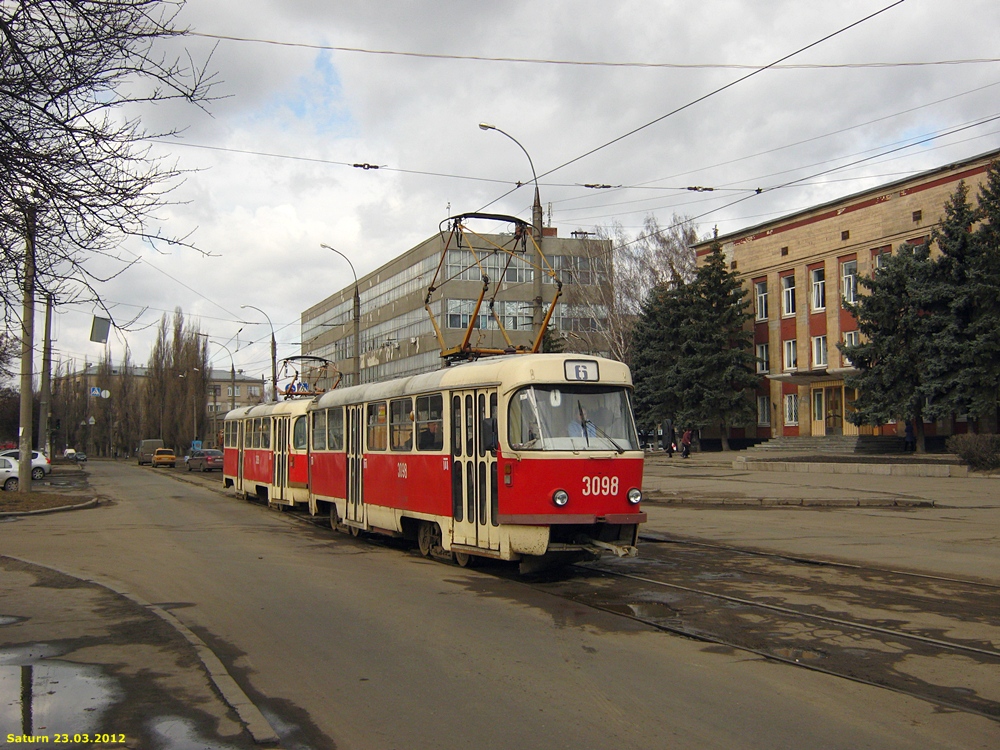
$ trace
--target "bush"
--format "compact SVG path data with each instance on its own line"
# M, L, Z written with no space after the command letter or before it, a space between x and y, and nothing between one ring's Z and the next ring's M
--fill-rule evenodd
M1000 435L992 434L961 434L951 436L946 443L948 451L956 454L974 470L987 470L1000 468Z

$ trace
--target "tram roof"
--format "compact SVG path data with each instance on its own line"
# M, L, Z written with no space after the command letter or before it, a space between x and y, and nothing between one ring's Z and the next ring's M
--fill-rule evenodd
M445 390L499 386L503 392L529 383L567 383L565 363L580 361L597 362L601 378L593 383L630 386L632 382L628 367L621 362L587 355L548 354L531 354L490 357L400 379L337 389L321 396L316 404L321 408L338 405L371 401Z
M490 357L400 379L335 389L319 397L296 399L241 408L227 413L226 419L234 419L285 414L291 415L304 414L312 403L320 408L388 399L451 390L497 386L504 392L529 384L582 383L567 378L566 362L594 362L598 365L599 379L585 381L589 384L632 386L629 368L621 362L600 357L575 354L526 354Z

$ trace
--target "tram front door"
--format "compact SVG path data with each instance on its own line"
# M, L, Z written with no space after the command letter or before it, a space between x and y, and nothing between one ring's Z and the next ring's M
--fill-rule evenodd
M363 486L363 463L364 459L363 446L364 424L364 414L362 406L348 406L347 411L346 440L347 466L347 481L346 494L347 500L346 521L358 524L365 524L365 512Z
M483 420L489 417L495 419L497 410L497 391L488 389L453 391L451 398L452 458L452 507L454 523L453 543L488 550L499 550L497 495L497 469L496 456L483 448L482 436Z

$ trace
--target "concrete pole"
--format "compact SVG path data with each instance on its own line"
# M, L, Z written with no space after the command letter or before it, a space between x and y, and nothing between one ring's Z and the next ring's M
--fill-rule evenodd
M24 208L25 224L25 248L22 325L20 395L19 486L19 493L28 493L31 489L31 464L33 445L33 394L32 390L33 370L33 363L35 256L35 245L37 209L34 205L26 204Z
M47 297L44 330L42 372L41 388L39 408L39 447L51 458L52 456L52 446L50 426L51 408L51 323L53 307L53 296L49 293Z

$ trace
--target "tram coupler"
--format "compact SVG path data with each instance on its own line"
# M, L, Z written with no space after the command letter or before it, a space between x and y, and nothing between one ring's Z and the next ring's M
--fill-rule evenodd
M638 554L638 548L632 545L617 544L599 540L595 540L590 538L586 538L582 540L584 544L592 545L602 550L611 551L616 557L636 557Z

